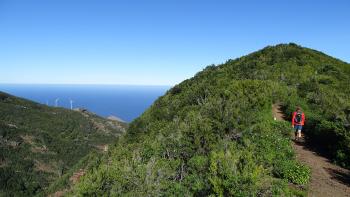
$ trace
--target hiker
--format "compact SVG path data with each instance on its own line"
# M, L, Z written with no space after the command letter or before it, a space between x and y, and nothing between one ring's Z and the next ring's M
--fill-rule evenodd
M292 126L295 130L295 140L297 140L301 139L301 131L305 121L305 116L303 112L302 112L300 107L297 107L296 111L294 113L293 111L292 122Z

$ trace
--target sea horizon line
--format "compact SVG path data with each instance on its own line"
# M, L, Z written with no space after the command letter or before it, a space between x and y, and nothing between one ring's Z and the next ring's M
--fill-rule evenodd
M166 85L162 84L126 84L118 83L114 84L102 83L101 84L97 83L4 83L0 82L0 85L25 85L31 86L29 85L38 86L42 85L49 86L123 86L146 87L171 87L175 86L174 84L170 85L171 84Z

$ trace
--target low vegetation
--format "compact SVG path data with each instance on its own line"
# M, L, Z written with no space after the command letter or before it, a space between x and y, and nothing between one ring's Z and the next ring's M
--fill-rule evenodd
M126 125L120 122L107 120L85 111L74 111L61 108L53 108L22 99L0 92L0 196L29 196L38 195L44 191L51 183L64 176L83 158L91 154L94 149L97 157L103 152L96 147L112 143L120 134L124 132ZM58 189L67 185L59 185Z
M286 114L290 114L300 104L307 116L306 133L332 153L334 161L349 168L350 150L349 125L350 65L317 51L291 44L282 44L264 49L218 66L210 66L195 76L175 86L159 99L141 116L131 123L127 133L120 138L109 153L108 159L90 170L74 188L70 195L102 195L122 194L128 196L161 195L172 196L237 196L306 195L304 191L290 185L291 184L306 186L309 180L310 169L296 161L291 144L290 134L292 130L289 121L276 122L271 119L271 103L282 102Z
M51 185L46 191L52 193L61 189L68 184L70 177L79 169L84 168L84 174L71 189L64 193L68 196L254 196L305 196L310 174L310 169L296 161L291 140L292 125L286 121L274 121L272 117L271 104L282 103L284 112L288 117L297 106L301 106L307 117L305 131L310 140L316 142L327 150L334 162L350 169L350 65L320 52L293 44L282 44L275 46L267 47L259 51L217 66L209 66L193 77L173 87L138 118L131 123L126 133L116 139L106 155L101 157L92 153L86 156L68 172ZM29 132L16 139L8 137L6 142L8 149L16 147L16 142L23 140L33 148L30 154L38 152L52 152L73 164L79 160L69 161L67 153L77 154L67 141L62 151L55 150L55 143L51 144L49 139L35 137L30 133L37 130L34 123ZM12 186L10 181L6 181L7 187L23 191L20 187L25 187L27 191L35 192L35 186L27 183L40 182L45 175L38 174L35 180L19 178L13 179L24 181ZM91 122L87 121L72 128L67 126L66 121L70 122L74 112L63 122L54 125L65 125L60 130L83 128L89 132ZM64 144L66 139L79 139L83 135L78 132L64 132L56 137ZM20 129L23 124L3 118L2 126L9 131ZM13 160L24 169L34 169L35 161L29 164L24 160ZM1 169L10 169L7 164L12 159L1 159ZM105 137L96 136L95 140L105 143ZM35 148L39 142L45 142L45 147ZM44 166L40 165L40 169L63 169ZM3 104L6 100L6 96L2 95L0 100ZM38 117L30 114L32 123ZM2 116L6 117L9 112L3 112ZM10 174L18 173L13 169ZM17 114L12 108L12 115ZM56 109L55 114L62 109ZM0 174L6 177L6 172ZM35 177L29 173L28 177ZM53 118L49 121L58 121Z

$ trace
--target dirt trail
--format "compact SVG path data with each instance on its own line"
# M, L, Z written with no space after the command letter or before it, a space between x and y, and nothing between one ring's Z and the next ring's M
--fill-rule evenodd
M316 152L307 147L303 141L299 143L294 143L293 146L295 150L296 154L296 158L303 163L311 168L312 175L311 176L311 181L309 185L309 191L308 196L313 197L335 197L350 196L350 171L346 169L340 167L333 164L326 158L320 155ZM284 115L281 110L279 104L274 104L272 107L273 111L273 115L276 120L283 120L285 119Z

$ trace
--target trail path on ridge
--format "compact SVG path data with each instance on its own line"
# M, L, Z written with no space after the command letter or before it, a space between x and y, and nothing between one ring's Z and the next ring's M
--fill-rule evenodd
M313 197L337 197L350 196L350 171L346 169L340 167L333 164L326 158L320 155L316 152L307 147L305 143L301 142L302 143L293 143L293 145L296 155L297 160L310 167L312 173L310 182L309 187L308 196ZM276 119L280 121L285 119L284 115L280 108L280 104L274 104L272 107L273 115Z

